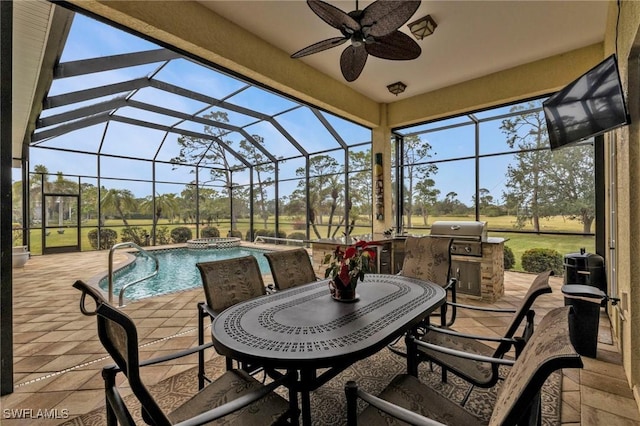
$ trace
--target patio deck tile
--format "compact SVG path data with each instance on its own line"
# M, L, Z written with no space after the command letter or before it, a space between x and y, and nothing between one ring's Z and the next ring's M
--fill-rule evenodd
M71 287L76 278L95 283L97 275L104 275L107 268L108 251L38 256L33 256L22 269L14 270L14 393L0 398L3 409L66 409L72 417L88 412L104 404L100 369L112 362L98 341L94 317L86 317L80 313L78 304L80 293ZM637 405L628 386L618 352L612 338L607 317L602 315L597 359L585 358L584 370L565 370L563 375L562 426L607 424L612 425L638 425L640 421ZM141 360L197 345L197 316L196 303L205 299L202 290L196 289L129 303L122 309L133 318L140 330ZM462 331L482 334L501 335L512 314L472 314L459 310L455 326ZM505 295L494 306L513 308L518 305L534 277L530 274L507 272L505 276ZM197 365L197 356L193 355L166 365L145 368L143 379L149 385ZM560 288L563 280L559 277L551 277L553 294L540 296L535 304L536 320L540 320L548 310L564 304ZM2 426L39 425L55 425L63 420L3 419ZM484 302L461 295L460 302L487 306ZM119 263L127 258L119 251L114 258ZM206 351L208 360L216 357L215 351ZM265 283L273 282L270 276L265 276ZM123 383L124 394L129 392L127 386ZM210 339L206 330L206 342Z

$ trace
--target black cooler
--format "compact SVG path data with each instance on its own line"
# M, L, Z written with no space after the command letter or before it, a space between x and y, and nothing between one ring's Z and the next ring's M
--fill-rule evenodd
M580 253L567 254L564 258L564 284L561 290L565 296L565 304L573 307L575 315L571 316L570 325L571 340L577 352L588 357L596 357L600 309L601 305L606 301L606 277L603 257L596 254L585 253L585 249L581 248Z

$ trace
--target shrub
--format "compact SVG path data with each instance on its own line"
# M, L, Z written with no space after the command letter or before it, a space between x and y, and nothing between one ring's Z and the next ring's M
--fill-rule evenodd
M306 235L306 233L302 232L293 232L286 237L290 239L295 239L304 240L307 238Z
M237 230L230 230L228 234L229 237L233 237L242 238L242 233L241 231L236 229Z
M282 238L286 238L286 232L282 231L280 231L276 234L275 230L269 230L267 234L267 236L272 237ZM274 244L286 244L286 242L282 241L273 241Z
M537 273L543 272L551 269L555 275L559 276L563 275L563 256L557 251L552 249L540 248L533 248L525 251L522 256L522 266L525 271Z
M170 239L170 235L168 227L164 226L163 226L156 229L156 244L161 245L170 244L171 240Z
M174 243L184 243L188 241L188 240L192 238L192 234L191 230L187 227L177 227L171 230L171 238Z
M93 229L88 233L88 237L91 247L95 250L109 249L117 243L118 236L116 231L111 229L102 229L100 233L100 243L98 244L98 229Z
M207 226L202 229L200 233L201 238L213 238L220 237L220 233L219 229L215 227Z
M136 226L132 226L126 228L122 230L121 241L124 242L132 242L140 246L144 246L148 245L149 238L149 234L146 229Z
M515 265L516 259L515 261L515 256L512 249L508 246L504 246L504 269L507 270L512 269Z
M259 236L269 236L269 230L263 229L257 229L259 230L254 230L254 232L253 239L254 239ZM251 238L251 230L247 230L245 241L253 241Z

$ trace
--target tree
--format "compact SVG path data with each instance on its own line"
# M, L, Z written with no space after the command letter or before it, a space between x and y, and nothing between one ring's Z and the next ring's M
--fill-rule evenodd
M339 179L342 175L338 162L333 158L327 155L319 155L310 158L309 165L309 173L312 177L309 180L309 201L308 199L309 210L308 221L314 232L317 238L322 238L318 225L323 223L323 215L328 215L327 232L326 237L331 237L335 235L344 221L344 216L338 225L333 223L338 204L342 202L344 198L344 183ZM291 195L304 199L305 187L305 179L300 179L297 190ZM296 175L300 177L304 177L306 172L303 167L296 169Z
M103 192L101 201L102 213L103 215L111 213L115 213L123 222L126 228L130 227L126 218L126 214L137 210L137 203L135 198L131 191L126 189L111 189L107 190L103 187L104 192Z
M365 151L349 151L349 198L352 204L352 209L350 213L355 220L359 214L367 215L370 224L372 220L372 172L371 167L372 163L371 150L369 149Z
M559 213L571 220L576 220L583 224L583 233L590 233L592 224L595 219L595 193L594 170L594 158L593 145L564 148L553 152L553 166L546 173L550 183L555 189L551 194L551 200Z
M276 166L251 142L243 139L240 143L240 153L252 164L254 164L254 174L255 178L254 185L254 196L256 200L256 206L259 216L263 221L264 228L267 229L267 222L270 214L269 205L267 198L267 188L273 185L274 181L272 177ZM258 135L252 135L255 142L264 146L264 139Z
M152 233L155 239L157 224L163 213L169 220L176 216L180 212L179 207L179 202L176 194L170 193L168 194L158 194L155 198L155 209L154 206L154 197L150 196L140 203L140 211L148 213L152 213L153 215Z
M49 176L49 172L46 166L42 165L34 165L34 172L30 181L30 187L29 191L30 195L30 205L31 213L30 217L33 219L39 219L43 221L43 224L46 224L49 210L45 205L45 218L42 217L42 199L43 193L50 192L50 183L48 182Z
M423 182L420 197L431 191L435 183L429 176L437 174L437 165L424 163L431 157L432 146L426 141L422 141L419 137L414 135L405 137L403 141L402 165L404 169L404 182L403 180L405 198L404 205L404 213L407 218L406 226L411 227L411 220L414 208L414 193L415 185L419 182ZM431 187L425 187L428 183L432 183Z
M416 184L414 193L415 207L419 209L423 219L423 225L428 225L429 208L434 206L437 201L437 198L441 191L435 188L435 183L433 179L424 179Z
M232 179L233 170L237 168L231 160L236 157L227 149L233 142L223 139L228 132L224 125L229 122L227 112L217 111L204 115L203 118L211 120L213 124L204 126L204 133L211 138L200 138L192 136L180 136L177 141L180 148L179 155L171 160L175 164L197 164L201 167L208 167L210 174L210 182L218 182L226 189L229 208L232 202L239 202L238 195L245 193L238 190ZM240 149L238 153L242 158L247 158L250 163L254 161L259 162L258 179L258 185L259 197L262 197L263 205L266 205L264 198L267 194L263 192L263 185L272 184L268 180L262 181L261 174L273 168L273 164L266 164L263 158L263 154L255 147L254 143L262 143L264 139L254 134L253 141L244 140L240 142ZM231 226L233 230L237 228L238 208L232 209ZM215 122L222 123L223 127L215 127ZM266 213L260 211L263 218ZM233 191L237 191L235 197Z
M519 151L514 155L516 161L508 166L506 186L508 190L504 192L504 197L516 201L518 206L517 215L518 226L522 228L527 220L531 220L535 232L540 230L540 218L550 216L552 212L552 204L548 195L552 189L544 173L551 168L551 156L548 148L548 139L545 120L542 112L527 112L502 121L501 129L507 137L507 143L510 148L518 147ZM521 104L511 109L516 111L525 109ZM528 109L534 107L530 103Z

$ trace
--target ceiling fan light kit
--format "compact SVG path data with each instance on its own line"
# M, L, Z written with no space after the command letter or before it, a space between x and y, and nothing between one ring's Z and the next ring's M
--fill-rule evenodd
M433 34L437 26L431 15L427 15L419 19L408 24L408 28L417 40L421 40L430 35Z
M291 55L292 58L299 58L338 46L350 40L350 45L341 53L340 64L342 75L349 82L355 81L361 73L366 63L368 55L390 60L409 60L417 58L421 53L421 48L412 38L398 29L407 22L420 6L421 0L409 0L401 1L379 0L373 2L363 10L358 10L358 1L356 0L356 10L351 12L347 13L321 0L307 0L308 5L314 13L327 23L341 32L342 36L323 40L306 47Z
M387 86L387 88L389 92L397 96L401 93L404 92L407 86L402 82L398 81Z

